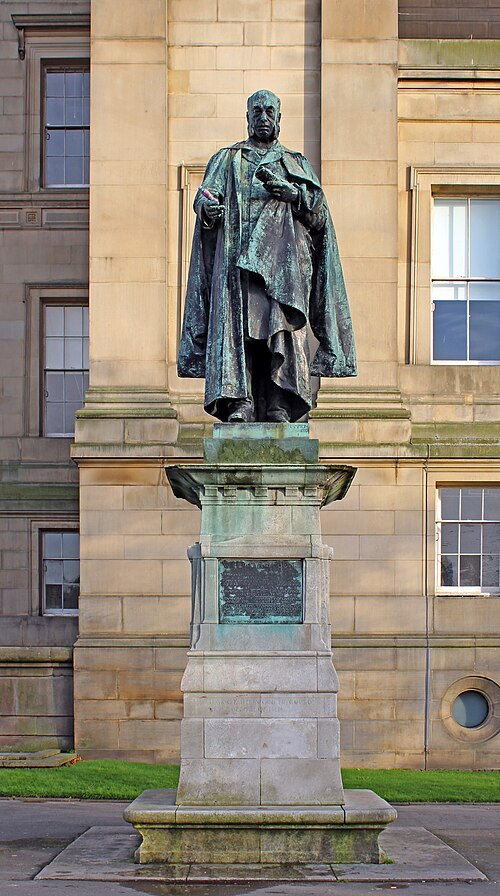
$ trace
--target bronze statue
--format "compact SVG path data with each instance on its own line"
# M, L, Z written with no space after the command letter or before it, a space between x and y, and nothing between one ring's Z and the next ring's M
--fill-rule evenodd
M320 183L305 156L282 147L278 140L280 125L280 99L268 90L258 91L246 101L249 139L218 151L210 160L193 205L197 216L192 248L178 366L180 377L206 377L205 411L227 422L273 421L278 422L296 421L309 411L312 405L310 375L340 377L356 375L355 351L349 309L334 228ZM319 345L311 364L309 360L307 332L308 321Z

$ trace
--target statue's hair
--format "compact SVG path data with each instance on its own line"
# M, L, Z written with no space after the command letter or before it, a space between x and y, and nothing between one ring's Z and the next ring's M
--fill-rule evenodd
M260 89L247 98L247 111L250 112L253 102L258 98L264 96L272 98L276 105L278 112L280 111L281 102L279 97L271 91L266 89Z
M280 110L281 102L279 97L271 91L266 89L260 89L247 98L247 108L248 130L249 135L253 136L254 131L251 122L251 109L254 102L262 97L272 100L277 109L277 113L278 113L275 125L275 137L279 137L280 127Z

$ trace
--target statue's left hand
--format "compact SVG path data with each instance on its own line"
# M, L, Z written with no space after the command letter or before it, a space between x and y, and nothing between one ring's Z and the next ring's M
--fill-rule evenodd
M287 181L276 178L266 182L265 186L268 191L273 197L285 202L296 202L299 195L299 190L294 184Z

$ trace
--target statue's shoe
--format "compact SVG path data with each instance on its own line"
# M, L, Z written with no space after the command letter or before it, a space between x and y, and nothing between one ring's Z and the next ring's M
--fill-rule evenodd
M277 423L285 423L290 422L290 416L288 412L284 409L276 409L278 410L271 411L267 413L267 421Z
M228 416L228 423L244 423L251 422L252 418L253 406L251 401L245 400L232 402L231 410Z

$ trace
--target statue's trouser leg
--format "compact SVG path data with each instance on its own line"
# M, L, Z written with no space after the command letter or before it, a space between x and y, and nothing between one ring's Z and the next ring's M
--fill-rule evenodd
M290 418L290 401L289 394L274 383L271 377L271 363L272 357L265 340L258 340L248 339L245 344L247 380L251 384L254 407L255 420L260 421L287 422Z

